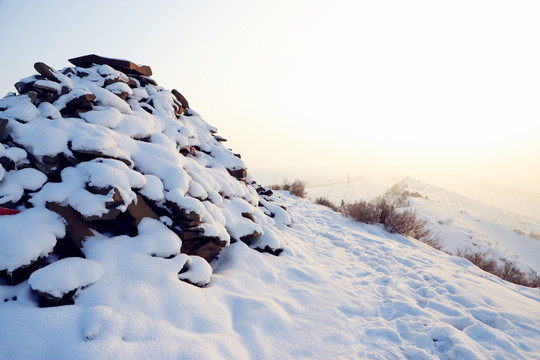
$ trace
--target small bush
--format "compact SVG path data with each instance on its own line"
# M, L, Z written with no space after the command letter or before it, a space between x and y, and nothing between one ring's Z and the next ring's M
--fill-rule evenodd
M481 269L505 280L519 285L540 288L540 277L533 269L529 275L524 273L512 262L506 259L501 259L504 265L499 265L492 256L484 252L473 252L469 250L458 250L455 255L466 259Z
M305 190L306 182L301 180L296 179L292 182L287 181L289 180L283 180L285 181L281 184L276 184L269 186L270 189L275 190L283 190L288 191L293 195L297 196L298 197L304 198L306 194Z
M532 238L538 240L540 240L540 235L539 233L531 232L527 233L525 230L519 229L516 228L515 230L514 228L514 232L520 235L527 235Z
M333 210L334 211L338 211L338 210L337 206L332 203L331 201L326 198L322 197L319 197L315 199L315 203L321 205L325 206Z
M382 224L386 230L392 233L397 233L404 236L409 236L421 241L437 249L441 249L440 241L432 233L427 227L427 222L417 218L416 213L408 210L404 211L399 210L392 204L383 199L371 202L360 201L346 206L346 213L356 221L373 224L378 223Z

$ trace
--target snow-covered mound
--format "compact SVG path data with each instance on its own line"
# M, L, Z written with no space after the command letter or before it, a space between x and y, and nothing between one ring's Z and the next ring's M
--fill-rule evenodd
M90 283L84 274L62 277L55 274L78 272L86 273L89 262L55 261L63 257L87 257L96 249L132 262L128 256L170 258L178 278L199 285L207 285L212 270L206 262L216 257L224 247L235 241L243 241L259 250L278 254L282 249L281 229L291 222L285 210L272 204L267 196L260 197L241 157L222 145L223 138L189 106L187 100L176 90L170 91L161 87L150 77L152 69L126 61L90 55L69 60L75 65L58 71L42 63L34 64L38 74L23 79L15 85L20 95L12 93L0 100L0 210L15 214L0 216L0 283L16 284L27 279L32 271L47 266L30 277L32 288L41 293L46 288L51 299L75 290L84 292ZM101 267L109 270L108 257L101 259ZM49 283L52 278L58 279L57 287ZM126 248L115 244L129 244Z
M400 203L405 208L413 209L421 219L427 220L428 226L439 239L444 250L455 255L458 251L465 252L482 253L503 265L505 261L515 263L523 273L540 273L540 239L536 237L540 234L540 225L517 215L493 208L463 196L417 180L408 178L400 182L393 187L384 195L388 200Z
M182 254L171 259L149 256L135 238L124 236L103 241L99 238L88 239L86 247L88 260L101 263L103 278L81 291L74 305L43 309L35 307L28 283L0 288L0 359L239 359L540 359L540 290L511 284L482 271L464 259L447 255L420 242L385 232L380 226L357 223L325 207L280 192L273 196L275 206L286 206L293 219L293 224L282 232L287 245L279 257L253 251L241 241L223 249L217 262L212 262L214 273L211 283L203 289L178 281L176 273L187 256ZM130 256L119 256L127 250Z

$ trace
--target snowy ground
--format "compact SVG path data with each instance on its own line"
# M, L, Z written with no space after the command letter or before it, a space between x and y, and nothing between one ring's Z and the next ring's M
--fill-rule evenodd
M445 251L455 254L459 250L486 253L502 266L502 259L515 263L523 272L530 273L531 269L540 274L540 240L533 235L540 234L540 222L534 218L499 209L454 192L417 180L409 178L403 181L391 176L365 176L351 179L350 183L336 181L331 184L308 180L306 188L309 198L314 199L322 195L338 206L343 198L351 202L362 200L369 201L379 196L383 196L394 184L400 183L400 191L407 190L412 193L417 192L423 197L410 197L406 200L409 204L408 208L414 210L420 218L428 221L428 226L440 240ZM504 193L498 193L498 198L503 197ZM516 201L521 198L513 196Z
M27 282L14 287L0 286L0 337L0 359L54 358L58 359L133 358L187 359L299 359L303 358L422 359L540 359L540 289L530 289L507 283L478 269L463 259L446 255L414 240L386 233L379 227L355 223L328 209L280 192L276 201L289 209L294 222L291 228L284 231L286 239L285 250L279 257L256 252L242 243L236 243L225 249L214 264L214 274L208 288L198 288L178 280L174 260L139 254L124 258L113 258L114 250L101 253L104 273L100 281L82 290L74 305L52 308L36 308ZM111 249L119 247L121 239L111 239Z

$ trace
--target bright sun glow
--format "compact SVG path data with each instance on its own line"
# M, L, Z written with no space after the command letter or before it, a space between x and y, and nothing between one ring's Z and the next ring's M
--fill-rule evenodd
M97 1L109 11L94 12L94 5L69 5L61 1L28 6L12 0L0 2L0 28L5 44L0 58L7 71L0 74L2 92L11 91L11 84L31 73L33 61L44 61L55 67L67 66L66 59L87 53L116 56L151 65L157 81L166 88L179 88L194 107L229 140L228 145L242 154L250 168L297 171L332 177L377 170L398 171L411 176L448 178L454 176L485 180L540 192L540 49L536 45L540 39L540 5L534 1L385 1L295 1L251 2L235 0L229 2L209 1L199 3L158 1L151 6L137 1L128 9L120 4ZM38 18L60 7L65 14L45 34L39 26ZM143 27L133 27L133 19L141 16L152 20ZM25 28L17 25L21 14L25 14ZM138 42L125 42L126 32ZM84 35L90 32L93 40L89 42Z

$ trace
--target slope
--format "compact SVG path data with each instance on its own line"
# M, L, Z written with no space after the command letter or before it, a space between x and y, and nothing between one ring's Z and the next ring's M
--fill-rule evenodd
M399 183L386 193L385 197L392 200L400 200L406 208L414 209L419 217L428 221L429 228L441 239L444 250L454 254L460 250L467 250L473 252L485 253L500 263L506 261L515 263L523 272L527 273L535 271L540 274L540 240L534 235L540 233L540 224L536 223L530 219L488 206L460 195L420 181L409 178ZM416 196L402 196L405 192Z
M26 281L15 287L0 286L1 298L6 300L0 304L0 359L43 358L150 358L173 359L227 358L244 359L308 358L435 359L540 359L540 291L507 283L476 268L466 260L444 254L414 240L388 234L379 227L356 223L328 209L280 192L274 196L276 205L286 206L293 219L293 225L282 228L286 248L278 257L253 251L244 243L238 242L224 248L218 260L211 261L214 273L208 288L198 288L177 280L175 260L140 255L128 261L114 257L115 251L100 249L102 242L89 240L88 258L103 263L103 279L80 292L73 305L50 308L36 308ZM121 249L127 238L111 238L109 249Z

